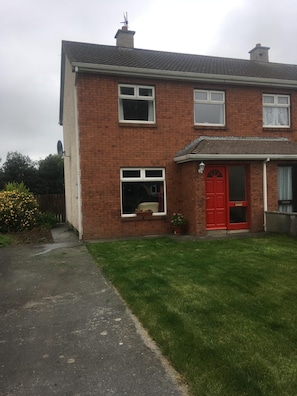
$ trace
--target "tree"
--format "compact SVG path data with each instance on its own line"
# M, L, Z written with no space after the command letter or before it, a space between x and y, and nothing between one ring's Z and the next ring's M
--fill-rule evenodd
M36 193L38 189L39 183L39 178L37 166L37 163L31 160L29 156L25 156L18 152L8 152L7 156L6 161L3 165L1 170L0 177L2 183L1 188L3 189L5 184L9 182L24 183L29 189L32 193Z
M0 190L4 190L7 183L16 183L20 184L23 183L34 194L64 194L64 159L56 155L50 155L43 160L36 162L32 161L29 156L22 155L18 152L9 152L7 155L6 161L0 169Z
M39 161L39 170L38 172L40 180L40 193L43 194L47 193L48 194L64 194L64 162L63 158L62 158L57 155L51 155L51 154L43 160Z

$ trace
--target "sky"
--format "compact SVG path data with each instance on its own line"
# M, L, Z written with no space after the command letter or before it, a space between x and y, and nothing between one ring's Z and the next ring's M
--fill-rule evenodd
M6 160L7 153L16 151L37 161L57 152L57 140L63 141L63 128L58 124L59 113L61 41L65 40L110 45L115 45L115 35L124 20L124 12L128 14L129 29L135 31L134 46L138 48L234 58L249 59L249 52L258 43L270 47L269 60L273 62L297 64L297 0L272 1L268 0L120 0L0 0L0 151L0 168Z

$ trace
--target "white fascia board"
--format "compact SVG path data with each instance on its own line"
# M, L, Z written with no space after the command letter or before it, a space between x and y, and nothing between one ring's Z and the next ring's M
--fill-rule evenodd
M193 161L222 160L237 160L264 161L268 159L271 160L297 160L297 154L290 154L286 155L282 154L189 154L173 158L174 162L179 163L189 162Z
M194 81L206 82L210 83L231 84L263 86L263 85L277 87L297 88L297 81L293 80L270 79L253 77L235 76L201 73L185 72L162 70L149 69L106 65L98 64L90 64L88 63L72 62L73 70L75 69L79 72L85 72L103 74L140 77L175 80Z

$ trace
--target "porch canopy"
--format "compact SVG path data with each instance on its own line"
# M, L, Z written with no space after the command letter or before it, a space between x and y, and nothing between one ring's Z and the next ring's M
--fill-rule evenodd
M176 163L182 163L192 161L215 160L297 160L297 143L292 142L285 138L269 138L247 137L225 137L201 136L175 155L173 159Z

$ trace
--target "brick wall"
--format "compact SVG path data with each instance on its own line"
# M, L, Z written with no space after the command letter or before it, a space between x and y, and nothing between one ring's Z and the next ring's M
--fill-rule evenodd
M197 173L197 163L177 164L173 162L174 155L185 146L201 135L229 136L286 137L297 140L297 133L295 129L286 132L277 130L263 131L262 124L262 88L254 87L246 88L203 85L189 82L177 82L110 77L91 74L81 74L77 82L78 102L78 118L80 138L80 155L83 225L84 239L92 239L139 235L156 235L170 232L169 218L152 219L144 221L129 219L121 219L120 208L120 167L164 167L166 171L167 207L169 217L173 211L182 210L189 219L189 232L196 235L202 234L205 230L204 176ZM118 124L118 83L127 83L151 85L156 86L156 126ZM193 100L193 92L194 88L215 89L222 89L226 91L226 128L206 128L194 127ZM262 162L250 164L251 224L251 231L263 230ZM277 203L276 164L268 164L269 174L269 209L274 211ZM293 126L297 126L297 114L292 121ZM291 100L297 106L296 93ZM268 91L278 93L278 89Z

